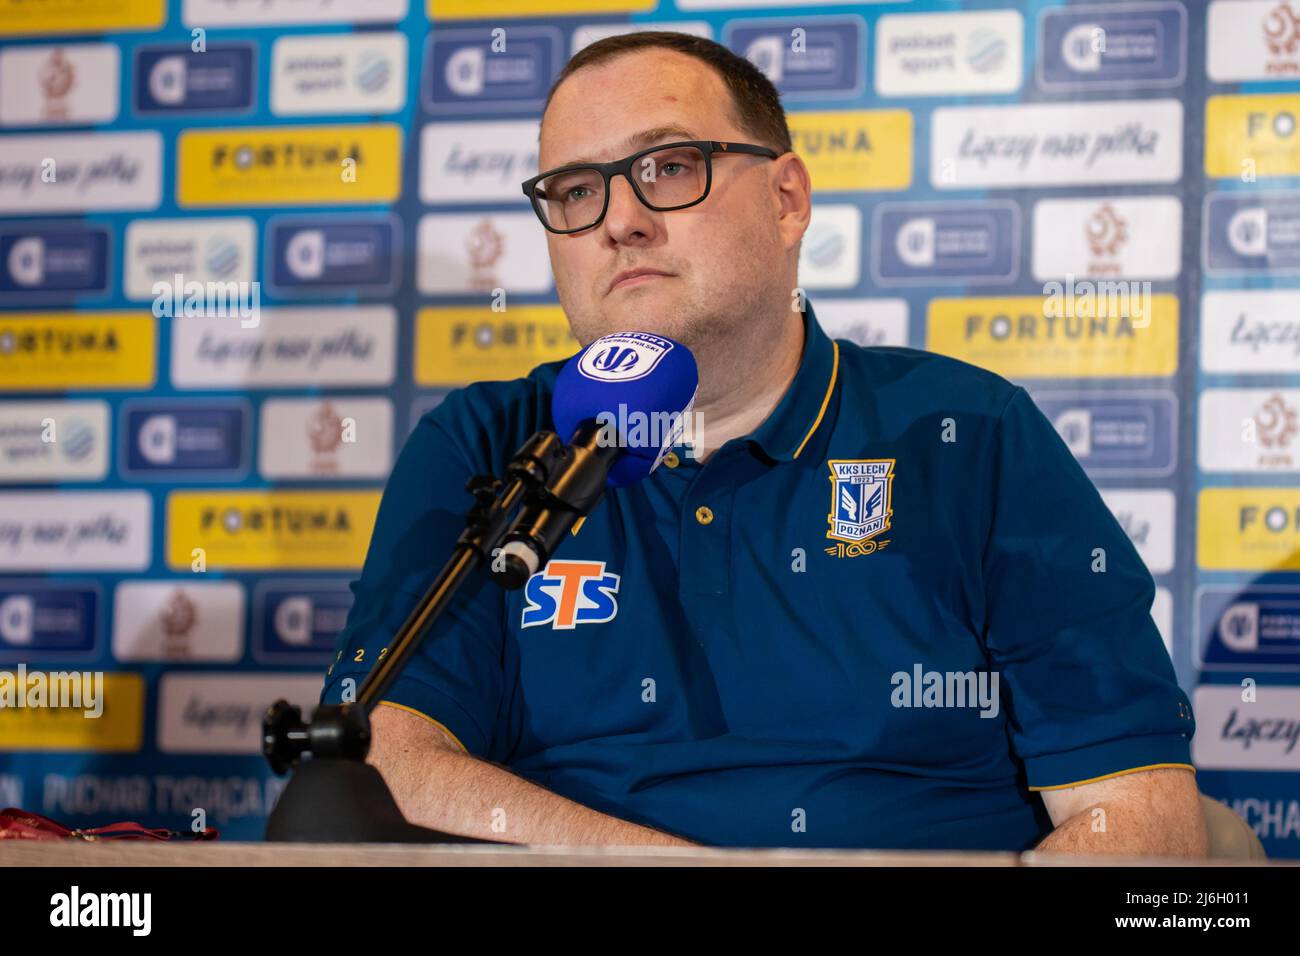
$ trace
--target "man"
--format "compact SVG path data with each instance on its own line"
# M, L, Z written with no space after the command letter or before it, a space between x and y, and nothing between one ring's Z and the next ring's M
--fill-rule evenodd
M446 831L519 843L944 848L1204 855L1205 835L1189 753L1193 718L1149 613L1154 583L1128 540L1055 432L1020 387L958 361L907 349L869 349L827 339L797 284L797 258L811 209L809 173L791 143L776 89L750 63L709 41L656 31L609 38L580 51L555 83L541 123L539 176L524 185L547 232L559 299L580 343L617 331L654 331L687 344L699 362L701 434L640 484L608 493L524 592L507 592L478 572L374 714L371 758L411 821ZM533 431L549 426L549 395L560 363L548 363L523 379L459 389L421 420L395 465L322 701L338 702L344 677L359 683L448 554L471 500L462 487L471 473L496 472ZM574 167L633 158L621 167L578 171Z

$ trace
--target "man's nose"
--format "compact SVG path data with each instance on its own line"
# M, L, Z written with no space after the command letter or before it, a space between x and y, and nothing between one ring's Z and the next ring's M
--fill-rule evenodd
M604 226L614 240L621 243L640 237L647 237L654 234L657 214L642 203L625 176L613 176L610 181L609 203L604 222Z

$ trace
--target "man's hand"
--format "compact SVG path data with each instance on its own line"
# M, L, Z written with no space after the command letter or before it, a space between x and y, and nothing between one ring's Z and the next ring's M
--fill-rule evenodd
M1056 829L1037 846L1038 852L1054 852L1204 858L1208 849L1208 838L1194 773L1183 768L1160 768L1129 773L1075 787L1039 791Z

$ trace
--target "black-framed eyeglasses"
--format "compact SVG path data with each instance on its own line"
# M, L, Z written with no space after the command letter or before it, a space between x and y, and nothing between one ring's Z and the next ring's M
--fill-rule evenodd
M714 141L684 141L660 145L639 151L623 159L606 163L574 164L547 171L525 181L521 186L545 228L554 233L567 234L589 229L602 221L608 208L611 177L623 174L641 202L654 211L678 210L698 204L706 198L711 188L713 155L754 154L775 160L780 154L769 148L751 144Z

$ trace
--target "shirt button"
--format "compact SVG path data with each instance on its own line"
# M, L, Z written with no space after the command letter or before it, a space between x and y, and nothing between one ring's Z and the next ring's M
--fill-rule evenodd
M665 456L663 462L668 468L676 468L681 461L675 452L669 451Z
M695 510L695 516L698 523L702 525L708 525L713 521L714 517L713 512L706 506L701 506Z

